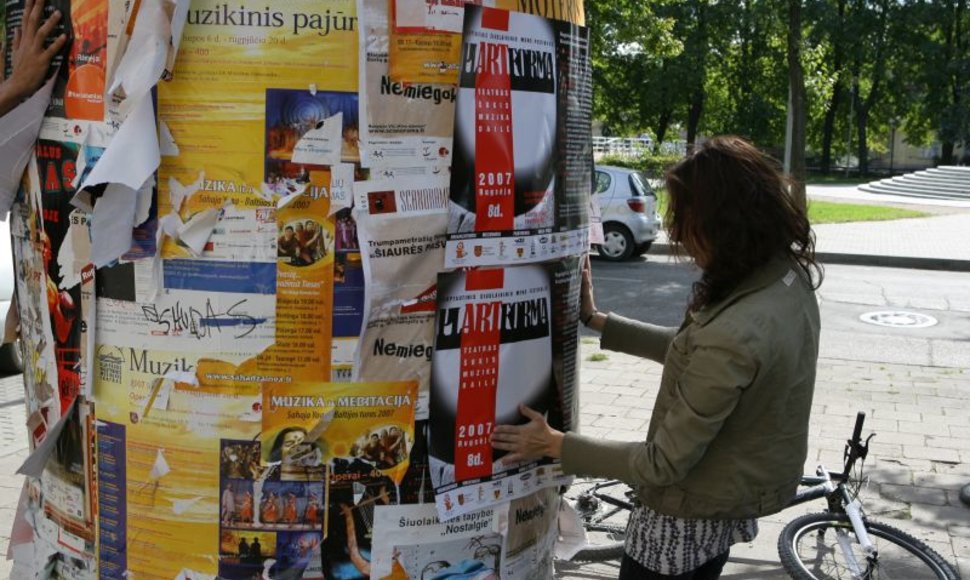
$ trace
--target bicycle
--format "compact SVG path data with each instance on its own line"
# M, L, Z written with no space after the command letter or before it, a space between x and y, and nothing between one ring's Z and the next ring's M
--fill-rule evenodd
M825 498L827 511L796 517L784 527L778 539L778 552L782 566L791 577L800 580L852 579L857 580L936 578L942 580L959 580L960 576L946 560L922 541L894 527L871 520L865 514L859 494L864 481L863 468L873 434L861 440L865 412L857 415L852 437L845 443L843 471L830 471L819 465L815 474L802 476L799 490L788 507ZM621 482L615 480L587 479L577 481L564 495L579 515L591 544L578 551L571 562L596 562L617 559L622 556L626 522L637 501L635 492Z

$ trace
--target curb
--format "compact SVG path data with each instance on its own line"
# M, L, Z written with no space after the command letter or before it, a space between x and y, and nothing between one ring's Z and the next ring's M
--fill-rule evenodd
M970 260L895 256L838 253L832 252L816 252L816 257L822 264L828 264L885 267L941 271L970 272ZM672 255L670 244L654 242L648 254L667 255Z

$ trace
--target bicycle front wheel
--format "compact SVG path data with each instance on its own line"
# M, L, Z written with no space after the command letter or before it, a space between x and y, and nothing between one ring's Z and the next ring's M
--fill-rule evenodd
M887 580L917 580L926 579L959 580L959 575L941 556L921 541L894 527L866 520L865 528L878 551L873 559L867 559L866 554L857 540L850 520L845 514L817 513L796 518L783 529L778 541L778 550L782 565L791 577L800 580L856 579ZM841 534L845 539L841 544L838 539ZM854 574L852 560L856 561L854 569L859 574Z
M623 557L627 525L633 506L627 493L630 488L619 481L599 479L577 479L565 493L564 499L573 506L580 518L587 537L587 545L577 551L570 560L577 563L584 562L601 562L619 559Z

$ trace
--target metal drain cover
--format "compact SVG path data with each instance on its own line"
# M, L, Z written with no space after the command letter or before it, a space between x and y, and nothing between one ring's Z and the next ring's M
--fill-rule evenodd
M926 328L938 324L938 320L931 316L918 313L902 311L876 311L862 314L859 319L870 324L887 327L902 328Z

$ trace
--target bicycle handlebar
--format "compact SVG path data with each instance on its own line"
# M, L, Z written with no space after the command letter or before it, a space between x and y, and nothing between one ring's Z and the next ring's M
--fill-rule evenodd
M860 441L862 430L866 415L866 413L860 410L857 414L856 421L852 437L852 441L855 443L859 443Z

